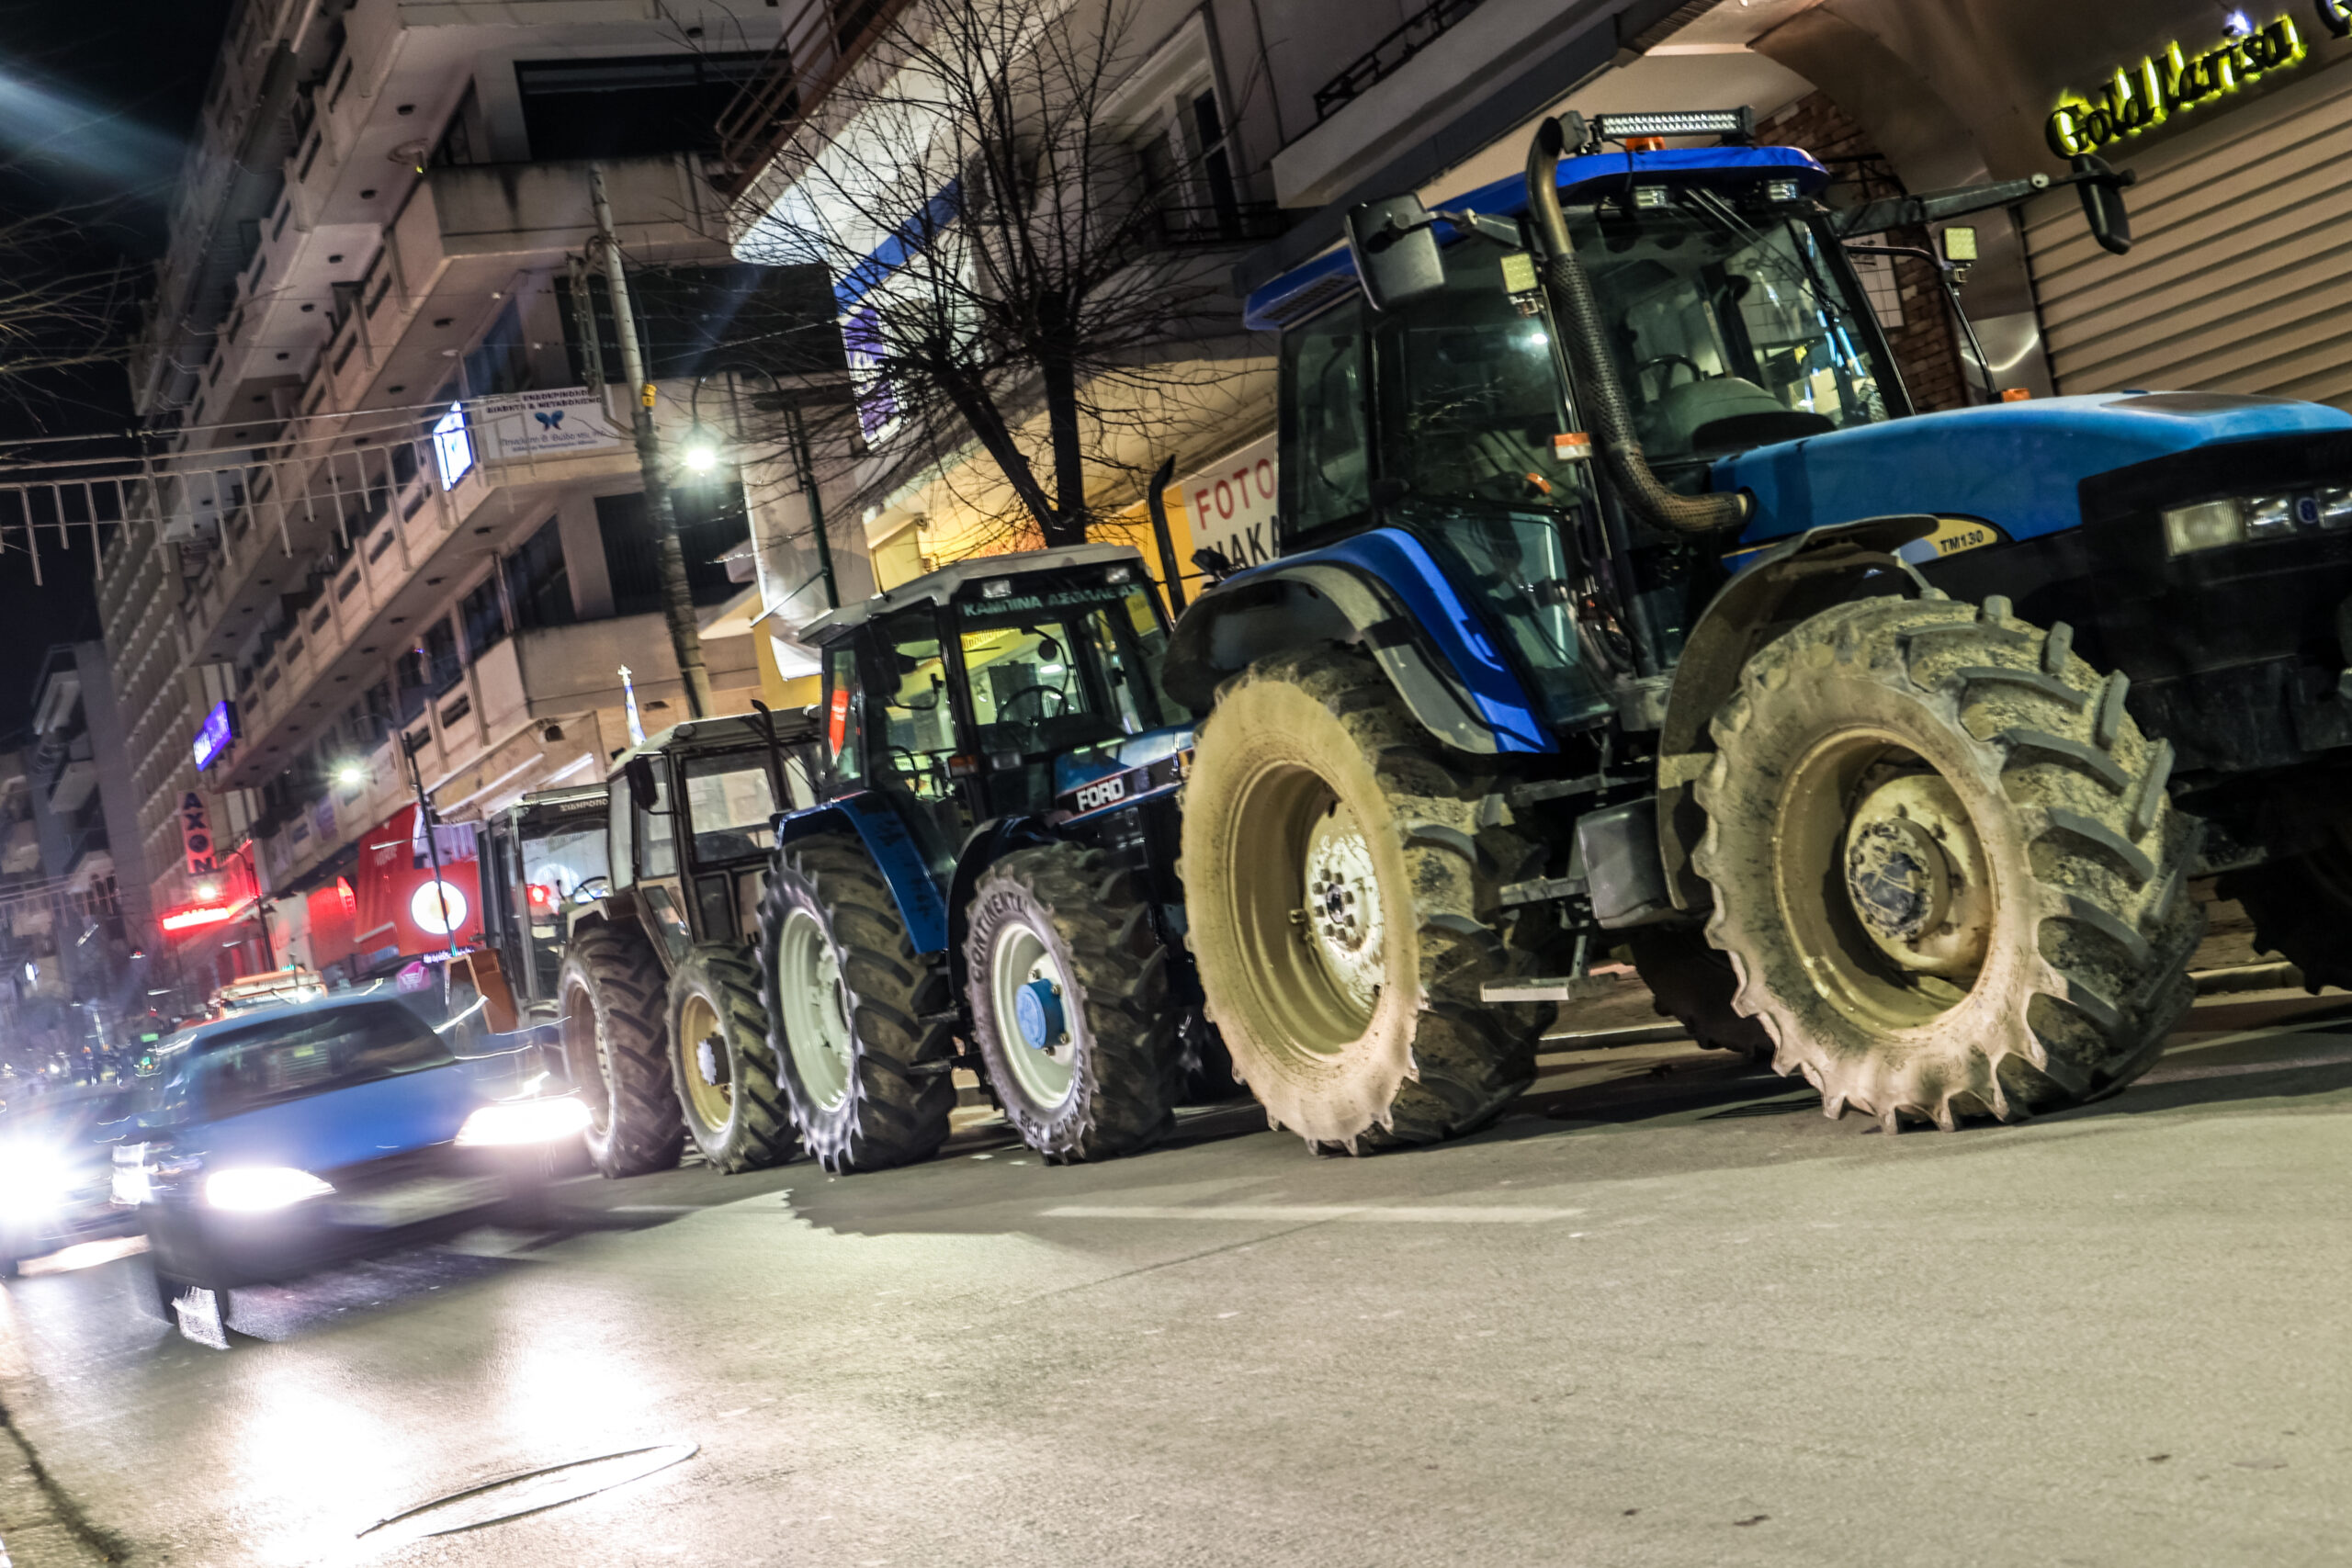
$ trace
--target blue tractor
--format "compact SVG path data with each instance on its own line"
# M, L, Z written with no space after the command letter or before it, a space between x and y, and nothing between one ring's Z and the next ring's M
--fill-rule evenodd
M928 1157L947 1137L958 1065L976 1071L1023 1140L1052 1161L1102 1158L1143 1149L1163 1136L1204 1047L1173 875L1176 789L1191 743L1191 718L1158 684L1169 626L1136 551L1095 545L964 560L816 619L802 633L822 657L820 804L782 817L761 918L761 957L774 1055L803 1142L829 1171L870 1170Z
M1547 121L1526 172L1430 211L1406 197L1352 211L1348 243L1253 293L1250 323L1281 331L1279 558L1226 577L1177 626L1163 680L1204 717L1183 802L1181 869L1206 1012L1272 1118L1316 1144L1354 1148L1438 1140L1480 1125L1531 1080L1542 1007L1595 953L1626 945L1655 992L1708 1043L1749 1050L1883 1125L2018 1118L2112 1091L2145 1067L2191 998L2187 964L2203 926L2189 879L2224 871L2267 937L2314 978L2352 977L2352 862L2342 784L2352 745L2352 417L2330 408L2256 397L2134 390L1917 413L1847 249L1866 234L1992 209L2072 185L2109 251L2129 247L2120 175L2086 157L2067 175L1832 209L1823 166L1802 151L1751 145L1745 110Z

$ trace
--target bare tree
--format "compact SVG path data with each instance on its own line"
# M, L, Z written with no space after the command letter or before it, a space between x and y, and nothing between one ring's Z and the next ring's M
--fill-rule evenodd
M821 264L837 281L855 413L832 426L843 440L931 464L970 516L1032 544L1083 541L1111 478L1140 479L1139 450L1182 425L1189 391L1213 374L1182 346L1215 332L1213 268L1193 238L1240 239L1241 233L1184 227L1189 171L1181 152L1151 157L1114 116L1114 95L1135 68L1127 0L912 0L752 186L769 207L744 243L768 259Z

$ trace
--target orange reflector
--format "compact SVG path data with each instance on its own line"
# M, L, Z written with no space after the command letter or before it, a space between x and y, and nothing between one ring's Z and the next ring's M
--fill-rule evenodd
M1626 136L1623 143L1628 152L1658 152L1666 149L1666 138L1662 135Z
M1553 454L1555 460L1562 461L1588 460L1592 457L1593 447L1592 439L1588 433L1556 433L1552 438Z
M2029 389L2020 387L2003 389L2000 400L2005 402L2030 400L2033 395Z

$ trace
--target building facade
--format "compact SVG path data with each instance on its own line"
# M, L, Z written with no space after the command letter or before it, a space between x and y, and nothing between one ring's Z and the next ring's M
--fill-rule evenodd
M443 819L461 822L545 785L594 779L628 738L626 683L649 730L688 716L673 643L659 608L656 548L616 356L607 280L576 272L598 231L594 187L600 181L632 284L663 422L684 426L710 298L739 293L707 164L718 112L775 37L775 13L756 4L616 8L587 0L420 6L391 0L247 0L225 38L132 378L157 475L101 559L100 609L121 689L147 898L168 942L249 942L253 965L299 956L353 967L383 944L329 955L306 940L306 901L424 790ZM724 563L747 533L740 494L725 485L682 486L678 509L697 602L717 631L744 590ZM740 709L758 683L747 618L704 644L721 710Z

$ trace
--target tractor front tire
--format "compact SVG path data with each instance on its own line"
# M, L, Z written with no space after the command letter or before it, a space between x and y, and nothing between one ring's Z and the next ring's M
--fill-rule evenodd
M1970 1116L2015 1120L2112 1092L2145 1069L2192 998L2187 966L2203 922L2186 884L2199 829L2168 800L2169 744L2145 739L2124 708L2125 677L2100 675L2071 651L2071 631L2021 622L1997 596L1978 607L1938 598L1875 598L1837 606L1808 619L1754 655L1712 727L1719 753L1696 790L1708 824L1693 863L1715 890L1708 937L1730 955L1740 978L1736 1005L1773 1037L1776 1071L1804 1076L1822 1094L1826 1115L1860 1110L1893 1133L1906 1119L1950 1129Z
M2214 890L2219 897L2239 902L2253 923L2256 951L2276 953L2297 967L2312 995L2325 986L2352 990L2352 842L2338 835L2319 849L2222 875Z
M797 1147L788 1109L777 1079L757 968L748 952L726 944L701 944L693 949L671 977L669 987L670 1064L686 1133L711 1168L730 1174L765 1168L788 1161Z
M1695 927L1654 927L1630 932L1630 948L1636 975L1652 992L1656 1011L1677 1021L1702 1047L1724 1051L1769 1064L1775 1053L1770 1036L1757 1020L1742 1014L1734 1003L1739 981L1729 957L1708 942L1702 931Z
M1185 1076L1176 1013L1169 1004L1169 958L1153 928L1148 899L1133 873L1118 867L1100 850L1063 842L1014 851L981 874L970 905L964 954L973 1037L1003 1113L1025 1144L1052 1162L1099 1159L1138 1152L1161 1140L1171 1127Z
M761 910L762 966L772 1052L804 1144L827 1171L840 1173L887 1168L929 1158L946 1139L955 1104L952 992L938 966L915 949L887 883L855 839L819 834L780 847Z
M1482 1000L1483 985L1534 974L1553 946L1549 917L1502 909L1498 888L1536 870L1537 846L1509 829L1494 779L1475 759L1443 750L1412 717L1380 669L1366 654L1335 647L1269 656L1227 680L1199 732L1184 804L1180 870L1208 1016L1273 1124L1298 1133L1314 1146L1359 1151L1439 1141L1485 1125L1532 1079L1535 1045L1551 1010Z
M592 1115L586 1147L596 1170L609 1179L669 1169L677 1164L685 1135L664 1051L665 976L650 942L635 926L598 923L578 930L567 945L559 976L559 1022L568 1064Z

